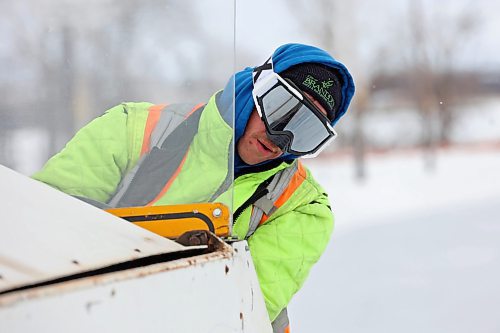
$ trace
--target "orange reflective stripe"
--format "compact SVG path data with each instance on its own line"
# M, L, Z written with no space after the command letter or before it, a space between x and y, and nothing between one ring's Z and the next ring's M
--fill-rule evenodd
M298 161L298 168L297 170L291 179L288 186L278 199L274 204L275 207L278 208L282 206L292 195L295 191L303 182L306 178L307 174L305 169L300 161ZM263 224L267 221L268 217L267 215L263 214L259 225Z
M183 158L178 167L174 173L167 182L163 188L157 196L150 202L145 206L151 206L159 200L168 190L173 182L179 174L185 162L189 152L189 146ZM158 106L158 109L154 106L150 108L150 113L158 113L160 116L161 111L165 106L164 104L162 107ZM188 117L202 106L205 104L201 103L193 108L186 116L185 119L189 118ZM159 115L151 130L152 131L156 125L159 119ZM148 139L148 147L149 145L149 138ZM152 134L149 132L149 136ZM148 121L149 123L149 116ZM148 149L149 151L149 146Z
M151 106L148 110L149 112L145 128L144 135L143 143L140 155L141 157L145 154L149 152L150 148L150 143L151 135L158 122L160 118L161 112L165 107L165 103L160 105L155 105Z
M197 110L204 105L204 103L200 103L196 105L195 105L193 109L185 116L185 120L186 119L193 113Z
M189 151L189 147L188 149L182 160L180 164L172 176L165 185L164 187L158 195L150 202L145 206L151 206L155 203L166 193L173 182L180 172L187 157Z
M290 333L290 326L287 326L284 331L284 333Z

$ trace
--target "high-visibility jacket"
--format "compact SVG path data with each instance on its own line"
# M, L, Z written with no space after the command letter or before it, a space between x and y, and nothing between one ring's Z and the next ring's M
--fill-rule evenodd
M233 186L219 194L232 170L228 169L233 131L221 115L214 95L204 107L199 120L198 131L189 145L171 179L152 179L162 185L160 191L146 204L159 205L209 201L224 202L238 212L233 225L233 234L240 239L247 239L271 322L285 308L294 294L300 289L310 270L325 249L333 229L333 216L326 193L299 160L288 163L284 162L256 172L243 174L235 179ZM61 152L52 157L33 178L43 182L68 194L107 203L114 198L123 186L123 180L146 158L152 154L152 140L160 136L155 130L161 126L164 133L170 131L169 126L162 125L162 113L170 110L147 103L123 103L107 111L80 130ZM274 186L270 200L273 205L256 203L242 209L249 200L264 185Z

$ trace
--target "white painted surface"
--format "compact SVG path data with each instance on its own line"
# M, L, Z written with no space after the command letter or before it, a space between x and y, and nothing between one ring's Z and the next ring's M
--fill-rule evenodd
M183 246L145 230L47 186L0 165L0 205L1 209L0 226L0 292L23 285L35 283L98 268L133 259L157 254L184 250Z
M242 241L234 244L234 250L229 249L200 256L105 275L19 293L0 305L0 331L12 333L29 332L118 332L122 333L153 332L272 332L263 299L246 242Z

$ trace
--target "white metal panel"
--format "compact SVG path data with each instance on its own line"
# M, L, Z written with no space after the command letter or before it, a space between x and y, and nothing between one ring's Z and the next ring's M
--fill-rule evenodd
M230 249L199 256L80 280L18 293L17 295L7 295L11 300L3 303L0 296L0 315L1 331L12 333L29 332L92 332L96 333L103 332L135 333L140 332L190 332L253 332L266 333L272 330L246 241L234 243L234 251Z
M185 250L183 246L145 230L43 184L13 171L0 165L0 292L12 288L90 270L133 259L156 254Z

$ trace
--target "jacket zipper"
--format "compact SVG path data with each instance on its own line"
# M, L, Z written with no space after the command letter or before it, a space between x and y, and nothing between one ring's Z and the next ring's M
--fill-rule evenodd
M258 186L254 193L237 209L233 215L233 224L234 224L244 211L246 209L252 205L258 200L269 193L269 191L267 187L273 179L274 175L273 175Z

